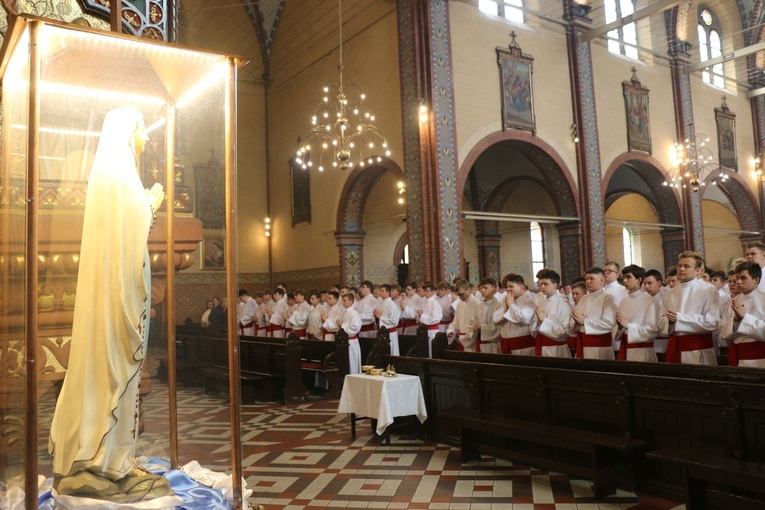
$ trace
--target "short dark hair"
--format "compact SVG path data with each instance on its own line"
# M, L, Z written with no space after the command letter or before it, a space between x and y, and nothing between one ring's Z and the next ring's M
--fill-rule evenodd
M521 275L513 273L507 273L502 279L502 287L506 286L508 282L524 285L525 287L525 282L523 277Z
M655 278L657 282L662 282L663 278L661 274L658 270L654 269L649 269L651 270L646 271L645 278L651 276Z
M339 292L335 291L328 291L327 294L328 296L332 296L337 300L341 299L340 298Z
M238 296L241 297L245 295L248 295L249 297L249 293L244 289L242 289L238 292Z
M578 288L582 290L586 293L586 285L583 281L579 281L572 284L571 285L572 290L576 288Z
M423 289L427 291L431 291L435 290L435 289L434 285L430 282L424 282L422 285Z
M319 291L312 291L308 294L310 294L309 298L310 300L310 297L315 297L320 300L321 298L321 292Z
M560 285L561 278L559 274L553 270L549 269L537 273L537 280L545 279L549 279L553 284Z
M487 277L482 279L479 283L479 287L485 285L489 285L495 287L497 286L497 283L495 279L490 277Z
M678 276L677 275L677 267L675 266L671 266L673 267L667 268L666 273L666 277Z
M274 289L273 294L274 295L279 295L283 296L285 293L284 289L280 288L282 287L278 287Z
M354 301L354 295L351 293L345 293L342 297L343 299L347 299L351 301Z
M297 289L292 292L292 295L300 295L304 297L307 295L306 291L303 289Z
M600 267L595 266L588 268L584 273L585 275L590 274L594 274L602 276L604 276L604 270ZM617 271L618 269L618 263L617 265Z
M374 284L370 281L368 280L366 280L361 282L360 287L366 287L370 289L373 289Z
M389 284L382 284L378 287L381 289L383 289L387 292L390 293L391 289L391 285Z
M745 271L749 273L750 277L760 279L762 278L762 271L761 267L757 264L753 262L742 262L735 268L735 272L738 273Z
M646 270L639 266L634 264L630 264L621 270L622 275L626 276L627 274L631 274L637 279L638 279L642 282L646 275Z

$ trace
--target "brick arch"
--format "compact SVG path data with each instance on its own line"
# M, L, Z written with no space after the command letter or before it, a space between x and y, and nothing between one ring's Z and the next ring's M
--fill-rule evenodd
M527 132L509 130L496 132L486 136L475 145L470 151L462 164L457 177L457 196L462 197L468 176L474 164L481 155L495 145L501 143L516 150L525 156L537 169L542 175L546 186L556 205L557 214L563 216L579 216L580 207L577 192L577 187L568 168L562 158L549 144ZM461 214L461 202L458 207Z
M741 176L737 173L730 170L721 170L729 177L725 183L717 184L717 186L730 201L734 208L740 225L741 230L755 232L762 232L762 227L760 218L759 209L757 202L749 187ZM713 180L717 173L715 172L706 177L704 186L699 189L700 200L703 200L703 195L706 188L712 184Z
M390 171L398 180L405 180L405 175L403 171L395 162L388 158L382 156L380 161L363 167L357 164L348 176L345 182L338 205L335 236L339 250L340 269L342 283L350 285L359 285L363 278L363 216L364 210L369 194L379 179L385 172Z
M601 182L601 188L604 204L609 204L610 196L616 193L623 193L630 191L641 194L647 199L656 212L661 223L682 224L683 220L682 207L678 195L669 187L663 184L668 174L661 164L654 158L646 154L638 152L627 152L617 157L609 166ZM608 187L617 170L624 165L635 172L648 187L652 194L648 195L638 190L621 189L608 191Z
M684 224L682 204L674 189L664 185L668 173L656 159L644 153L638 152L627 152L617 157L609 166L601 183L601 191L606 209L618 198L627 193L636 193L644 197L649 203L657 215L660 223L671 224ZM685 249L685 229L666 229L662 231L662 249L664 257L665 265L674 260ZM649 190L646 194L643 190L629 188L607 189L618 169L623 167L628 167L644 182Z
M470 150L461 166L456 180L457 197L463 197L467 180L473 167L480 156L494 146L500 144L516 150L529 160L541 176L539 180L552 198L558 216L580 217L581 203L580 205L576 184L569 169L559 154L545 141L527 132L512 130L491 133L482 139ZM562 258L560 271L564 280L571 279L582 272L583 250L581 224L576 221L558 225L560 251ZM482 248L479 242L479 257L482 261L482 270L488 274L498 271L499 259L499 245L494 236L484 236L484 254L480 253ZM463 236L463 220L459 219L459 231L461 243ZM461 199L458 203L458 211L461 219L462 205ZM494 267L487 270L488 266Z

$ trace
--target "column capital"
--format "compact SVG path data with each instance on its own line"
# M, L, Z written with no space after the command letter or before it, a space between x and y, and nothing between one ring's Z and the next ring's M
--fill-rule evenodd
M366 232L364 231L335 231L334 235L337 242L337 246L360 246L364 244L363 242Z

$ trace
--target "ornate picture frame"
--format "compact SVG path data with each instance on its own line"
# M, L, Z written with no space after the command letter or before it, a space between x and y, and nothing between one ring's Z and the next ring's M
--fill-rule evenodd
M508 48L496 47L497 61L499 69L501 99L502 103L502 123L503 131L509 128L529 131L534 135L536 130L533 94L533 57L529 55L524 55L516 40L516 33L511 33L512 40Z
M294 157L289 161L290 171L291 193L292 207L292 226L295 227L298 223L307 222L310 224L312 219L311 214L310 169L302 167L310 160L310 152L303 156L304 164L298 164Z
M225 258L225 231L214 230L216 231L203 231L203 240L200 247L200 255L201 269L213 271L223 271L226 269Z
M636 68L632 67L632 80L622 82L625 105L628 150L633 150L646 152L650 155L652 152L652 146L650 126L649 97L649 89L643 87L640 82L636 74Z
M720 167L738 171L736 144L736 137L735 124L736 114L730 111L727 104L727 97L723 95L721 107L715 107L715 116L717 129L718 157Z

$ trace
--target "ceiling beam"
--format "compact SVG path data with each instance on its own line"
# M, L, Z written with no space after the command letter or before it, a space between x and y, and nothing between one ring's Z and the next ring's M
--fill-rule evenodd
M752 90L748 92L747 93L747 98L751 98L759 96L765 94L765 87L761 88L760 88Z
M579 36L579 43L588 42L605 35L609 32L629 24L648 17L654 14L659 13L676 6L680 4L681 0L660 0L652 4L637 10L632 14L623 17L613 22L593 28Z
M685 67L685 73L689 74L696 71L711 67L716 64L725 62L746 56L761 50L765 50L765 41L744 47L729 53L724 54L719 57L717 57Z

